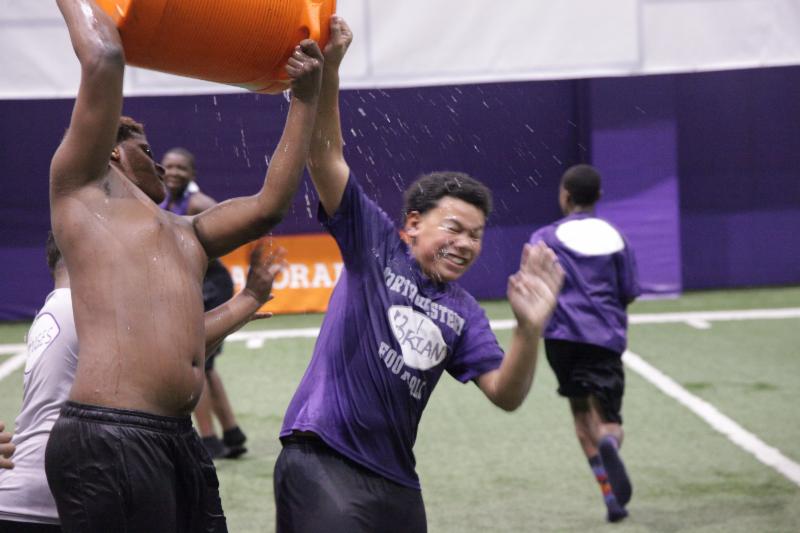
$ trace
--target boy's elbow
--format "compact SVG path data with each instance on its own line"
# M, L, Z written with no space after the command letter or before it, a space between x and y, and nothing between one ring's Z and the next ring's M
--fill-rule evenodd
M125 66L125 57L124 50L121 44L101 42L100 44L80 58L81 64L84 72L93 75L122 72Z
M273 209L260 216L255 226L257 228L256 233L260 236L262 236L270 231L280 223L285 217L288 211L288 206L287 208Z
M496 406L497 406L504 411L509 412L515 411L522 405L524 398L505 398L494 402Z

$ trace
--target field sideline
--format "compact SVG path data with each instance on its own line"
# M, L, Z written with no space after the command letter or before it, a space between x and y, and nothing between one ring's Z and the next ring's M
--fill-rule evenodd
M566 402L555 394L555 379L542 356L532 394L519 411L507 415L490 405L476 388L443 377L425 413L415 448L431 532L528 531L656 531L795 532L800 530L800 418L795 406L800 402L800 287L791 288L693 293L674 300L636 302L632 310L624 416L627 435L623 453L634 483L634 497L629 507L631 515L623 524L606 525L601 497L573 435ZM321 315L281 316L253 324L230 339L217 363L249 438L250 452L238 461L218 461L224 504L232 532L273 532L272 467L280 447L276 437L284 410L311 354ZM0 419L11 422L18 411L22 391L21 344L28 324L0 325ZM510 311L504 302L484 303L502 345L509 341Z

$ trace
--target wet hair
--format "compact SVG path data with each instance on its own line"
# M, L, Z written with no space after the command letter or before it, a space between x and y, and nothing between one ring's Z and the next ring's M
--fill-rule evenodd
M55 278L55 272L59 262L63 260L60 250L57 245L52 231L48 231L46 242L46 257L49 270L50 270L51 276Z
M567 169L563 175L561 180L561 184L568 193L573 203L580 206L590 206L595 204L598 200L600 196L601 186L601 177L598 171L590 165L584 164L578 164Z
M423 214L436 207L440 199L446 196L456 198L471 204L481 210L487 219L492 210L492 198L491 191L483 184L465 173L452 171L440 171L423 175L410 185L404 193L404 217L415 211Z
M168 154L173 153L186 158L189 163L191 168L193 171L196 169L195 164L195 158L194 154L185 148L181 147L173 147L168 150L164 153L165 157Z
M116 145L136 135L144 135L144 125L127 116L121 116L119 120L116 141Z

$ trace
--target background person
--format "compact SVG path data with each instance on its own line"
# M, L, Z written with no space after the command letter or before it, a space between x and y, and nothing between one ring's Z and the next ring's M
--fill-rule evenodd
M239 426L222 380L214 365L216 357L222 350L222 343L214 352L207 355L205 366L206 382L194 412L197 428L204 445L212 457L237 458L247 451L245 446L246 436ZM168 150L162 159L167 197L159 206L180 216L193 216L216 205L216 201L199 190L196 181L196 168L194 155L183 147L175 147ZM209 262L203 284L203 297L204 309L208 311L222 304L233 295L234 287L232 279L228 271L219 259L214 259ZM222 429L222 441L215 433L212 414L215 415Z
M563 174L559 194L559 204L565 217L535 232L530 239L531 244L543 242L555 251L565 272L564 283L556 308L544 332L547 358L558 380L560 394L568 398L578 441L601 488L607 508L607 520L614 522L624 519L628 514L625 508L632 495L632 486L618 451L623 439L621 407L624 390L624 372L621 358L627 343L627 307L640 293L633 251L621 232L605 220L595 215L595 206L601 195L601 178L597 170L588 165L574 165Z

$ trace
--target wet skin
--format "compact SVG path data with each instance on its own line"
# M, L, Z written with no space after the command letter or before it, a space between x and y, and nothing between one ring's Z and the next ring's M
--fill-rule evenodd
M175 416L189 414L198 400L204 381L205 330L201 284L209 259L220 256L269 232L286 213L300 180L311 137L320 86L322 55L315 43L305 39L295 49L285 68L292 83L292 94L286 124L260 190L251 196L228 200L193 217L179 217L157 207L165 197L162 167L155 163L145 135L139 134L118 143L125 55L116 25L96 4L87 1L57 0L81 68L81 80L69 127L53 157L50 172L51 224L71 279L73 307L80 346L79 361L70 399L82 403L141 411L161 415Z

